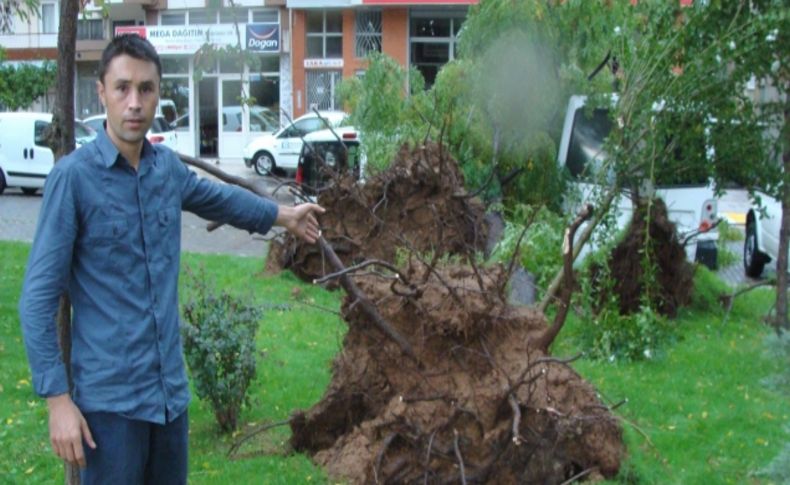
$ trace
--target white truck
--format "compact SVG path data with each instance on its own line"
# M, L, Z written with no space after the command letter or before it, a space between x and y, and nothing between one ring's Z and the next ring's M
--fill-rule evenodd
M558 163L569 170L575 188L580 196L578 202L592 201L593 195L605 189L594 175L608 156L604 151L605 140L613 127L607 108L586 109L586 96L575 95L570 98L565 118L558 154ZM685 247L688 258L715 269L717 262L717 248L718 232L714 229L717 218L717 202L711 182L707 180L701 182L659 186L655 188L655 195L663 199L666 204L670 220L676 225L680 239L690 238ZM614 203L618 230L624 229L631 220L633 209L630 197L621 193L616 196ZM580 260L590 251L589 242L580 252Z

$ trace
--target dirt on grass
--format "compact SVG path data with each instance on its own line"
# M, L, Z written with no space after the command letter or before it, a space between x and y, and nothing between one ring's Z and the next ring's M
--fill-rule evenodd
M333 477L354 484L387 483L561 483L572 478L597 479L616 475L625 452L619 422L597 396L595 389L578 375L566 361L551 356L540 339L549 327L543 314L528 307L509 305L506 296L507 271L500 266L475 265L473 254L485 245L487 233L482 204L465 192L459 167L437 144L411 149L404 147L390 169L361 185L342 179L318 198L328 212L321 220L323 232L346 266L373 258L389 263L389 268L370 266L350 276L399 340L385 334L362 302L352 295L345 298L341 313L349 329L332 369L332 381L319 403L291 416L292 447L313 457ZM275 250L274 267L285 267L310 280L333 272L316 247L287 242Z
M354 484L387 483L461 483L462 477L469 483L511 484L524 483L560 483L582 472L585 478L613 477L625 452L619 423L589 385L570 366L533 345L548 327L543 315L527 307L508 306L503 295L504 271L498 266L486 269L455 265L432 268L413 260L396 283L374 275L354 277L359 286L377 306L385 320L413 346L417 360L409 359L395 342L376 329L351 297L346 297L342 311L349 328L342 350L333 363L332 380L322 400L309 410L297 413L292 420L292 447L311 455L332 476Z

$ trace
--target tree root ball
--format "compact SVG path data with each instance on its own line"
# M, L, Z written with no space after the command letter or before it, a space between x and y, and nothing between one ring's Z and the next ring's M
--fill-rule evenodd
M546 354L533 345L548 328L544 315L532 309L507 305L503 295L505 271L497 266L486 268L456 265L433 266L410 259L398 280L370 274L354 276L354 280L395 330L408 339L418 359L406 358L399 346L376 328L352 298L347 297L341 310L349 327L342 350L333 363L332 380L323 398L313 408L293 415L291 446L308 454L332 476L356 484L385 483L479 483L502 484L531 483L560 483L582 472L586 478L612 477L617 473L625 451L619 421L599 399L594 388L583 380L566 362Z
M484 248L488 232L485 220L485 208L478 199L469 197L464 188L464 179L457 163L442 145L430 142L415 148L403 145L389 168L360 184L349 177L337 179L329 188L319 194L318 203L328 210L320 219L323 235L347 267L366 259L396 260L398 250L403 248L437 256L471 254ZM333 271L323 257L319 248L286 236L283 241L273 241L267 263L268 273L290 268L298 277L310 282Z

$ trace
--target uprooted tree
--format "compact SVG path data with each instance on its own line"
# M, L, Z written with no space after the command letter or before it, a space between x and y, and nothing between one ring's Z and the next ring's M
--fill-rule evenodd
M619 422L590 386L568 365L571 360L552 357L548 352L568 313L572 285L563 286L557 316L550 326L540 311L508 304L506 297L512 265L481 265L475 258L486 242L483 205L465 191L458 165L442 145L430 142L415 148L402 147L391 167L359 185L342 177L320 194L318 202L329 209L322 219L322 235L317 248L288 239L274 255L297 273L319 283L337 282L347 293L341 312L349 329L333 366L331 382L322 400L309 410L297 412L290 420L293 448L309 454L333 476L355 483L442 483L448 481L487 483L561 482L576 477L615 476L625 451ZM589 207L572 225L565 237L565 270L568 281L573 279L571 262L573 231L592 214Z

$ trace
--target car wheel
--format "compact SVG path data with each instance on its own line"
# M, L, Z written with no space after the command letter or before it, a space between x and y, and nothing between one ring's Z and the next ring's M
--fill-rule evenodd
M38 189L36 188L26 187L22 187L21 189L24 194L30 196L35 195Z
M254 165L256 173L260 175L270 175L274 170L276 166L273 157L267 152L258 152L254 158Z
M743 262L746 275L753 278L759 277L763 271L765 263L763 258L758 249L758 243L756 231L756 225L753 220L748 220L746 228L746 233L744 243Z
M1 169L0 171L0 194L1 196L6 187L6 182L5 177Z

